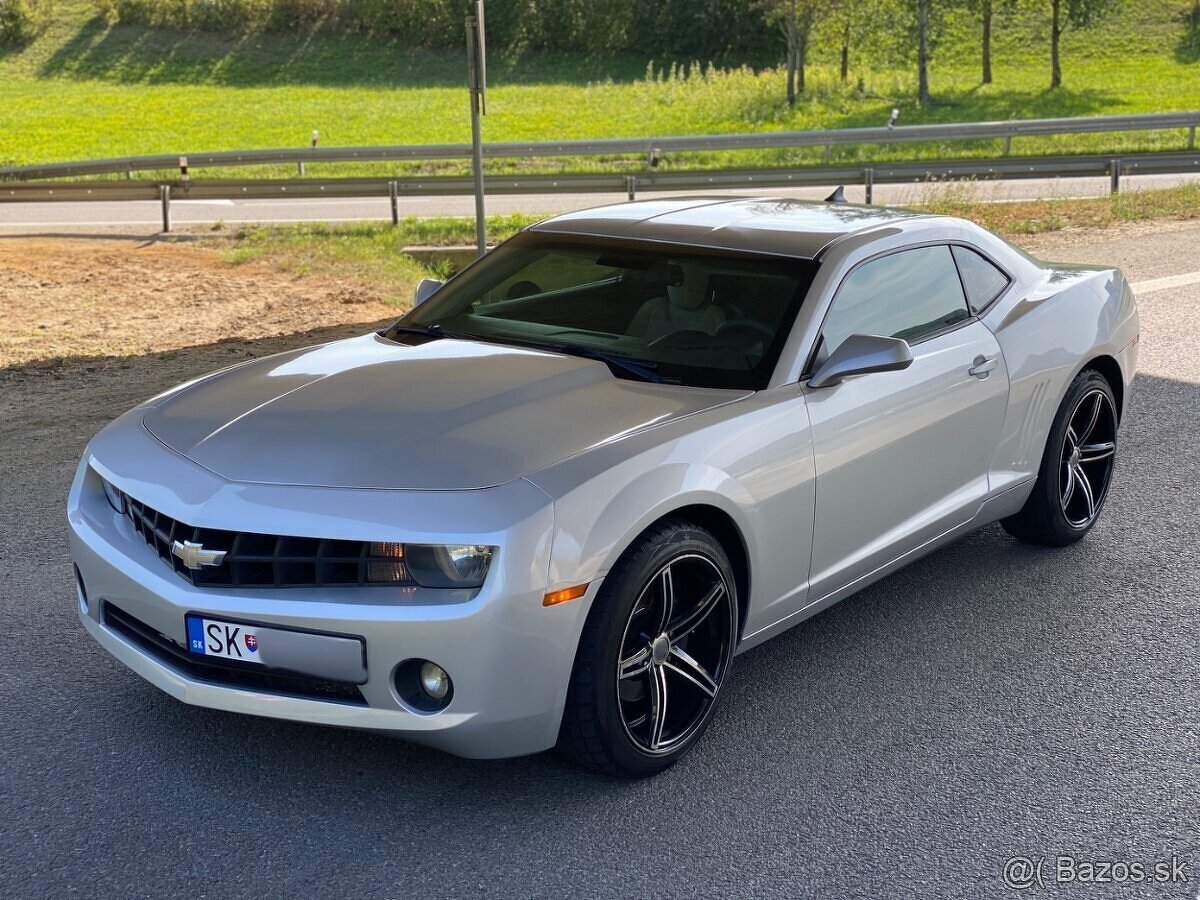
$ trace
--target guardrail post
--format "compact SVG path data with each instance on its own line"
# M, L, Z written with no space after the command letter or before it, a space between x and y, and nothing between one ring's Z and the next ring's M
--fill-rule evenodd
M871 205L873 201L874 168L867 168L864 173L865 191L865 201L867 205Z
M1115 195L1119 193L1120 186L1121 166L1121 162L1117 158L1110 161L1110 193Z
M1011 154L1012 137L1011 133L1004 136L1003 154L1001 155L1006 156Z
M632 175L626 176L626 184L628 200L633 202L636 198L637 184L637 177Z
M162 213L162 228L163 232L170 232L171 228L170 211L170 205L171 189L170 185L163 184L160 188L160 193Z
M298 174L301 178L305 176L305 164L303 160L297 162L298 168Z
M1188 148L1190 150L1195 149L1196 126L1192 125L1189 129Z
M398 196L398 183L394 180L389 182L389 196L392 220L392 224L396 227L399 223Z
M825 165L829 165L831 158L832 144L825 144L824 147L823 157L823 161Z

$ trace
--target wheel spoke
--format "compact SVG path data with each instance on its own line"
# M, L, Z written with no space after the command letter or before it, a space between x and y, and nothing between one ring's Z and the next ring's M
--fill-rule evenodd
M667 630L667 624L673 616L675 602L672 568L669 564L662 572L660 578L660 586L663 608L659 631L661 633Z
M1078 439L1077 444L1083 444L1088 440L1096 426L1099 418L1103 401L1103 394L1097 391L1094 395L1095 399L1085 427L1078 432Z
M1077 447L1079 443L1078 437L1072 427L1068 426L1066 435L1067 441L1067 445L1065 449L1065 455L1067 455Z
M650 727L649 746L651 750L657 750L662 742L663 731L665 723L668 698L667 680L663 666L655 666L650 668L650 689L649 693L650 707L649 713L650 721Z
M1084 496L1087 508L1087 518L1090 520L1095 514L1095 500L1091 485L1081 467L1077 464L1073 469L1076 484Z
M1064 513L1066 513L1067 508L1073 498L1075 489L1075 467L1068 464L1066 471L1067 477L1067 483L1062 496L1062 504Z
M1115 443L1110 441L1080 446L1079 449L1079 462L1086 463L1096 462L1113 456L1115 452Z
M648 646L644 646L620 662L618 678L622 680L640 675L650 666L651 652Z
M668 625L665 630L673 643L681 640L697 628L718 606L725 593L725 584L719 580L691 611L675 622Z
M663 665L696 686L710 697L715 697L718 689L717 683L701 664L690 655L677 647L672 647L669 658Z

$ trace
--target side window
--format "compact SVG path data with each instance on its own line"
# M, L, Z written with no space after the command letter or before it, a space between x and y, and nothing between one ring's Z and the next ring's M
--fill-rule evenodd
M958 267L972 314L978 314L990 304L1010 283L1009 277L982 255L968 248L956 245L951 248Z
M821 357L827 356L853 333L903 338L912 343L970 317L962 286L949 246L940 245L897 252L865 263L850 273L838 290L822 330Z

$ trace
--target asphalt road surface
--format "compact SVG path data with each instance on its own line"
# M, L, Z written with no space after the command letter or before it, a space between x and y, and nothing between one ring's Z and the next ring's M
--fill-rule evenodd
M389 220L391 213L387 197L373 198L237 201L229 200L175 201L170 205L173 227L224 222L228 224ZM156 201L130 201L126 202L0 203L0 234L138 226L161 227L161 205ZM1109 191L1108 178L1070 178L976 183L967 189L981 200L1005 200L1102 196ZM525 212L550 215L626 200L626 194L586 194L498 195L486 198L488 214ZM470 196L452 197L402 197L399 203L400 216L474 216L474 199ZM873 200L881 204L902 205L916 202L929 191L939 188L922 185L876 185ZM1128 176L1122 182L1124 190L1163 188L1197 180L1200 176ZM769 189L770 195L822 200L832 188L822 188ZM845 191L850 202L864 202L865 188L850 184ZM731 194L763 193L750 188L689 193ZM639 199L675 196L679 193L639 192Z
M148 357L126 371L0 376L0 897L242 897L575 896L1004 897L1007 859L1043 860L1043 884L1023 896L1195 898L1200 891L1200 487L1200 225L1193 223L1043 239L1031 246L1049 257L1118 262L1138 285L1143 320L1142 364L1123 429L1115 484L1100 523L1086 541L1064 550L1026 548L993 526L942 550L736 660L723 703L704 741L683 763L653 780L629 783L588 774L550 754L508 761L466 761L379 737L185 707L143 682L92 644L76 621L62 503L84 441L110 417L165 386L160 365ZM1164 863L1165 884L1057 884L1056 875L1104 860L1127 864L1090 874L1131 877L1130 864ZM216 364L201 352L197 368Z

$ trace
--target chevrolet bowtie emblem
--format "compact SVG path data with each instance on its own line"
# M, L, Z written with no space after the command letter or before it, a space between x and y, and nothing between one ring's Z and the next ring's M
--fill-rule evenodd
M188 541L177 541L172 543L172 553L181 560L185 567L192 570L197 570L203 567L213 567L221 565L226 555L226 551L218 550L206 550L202 544Z

